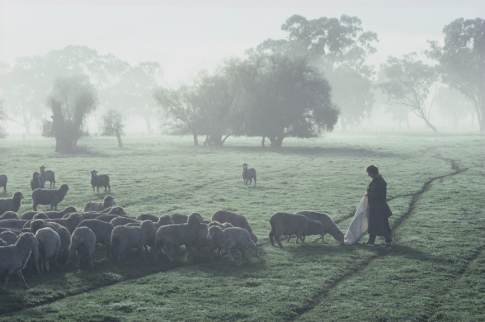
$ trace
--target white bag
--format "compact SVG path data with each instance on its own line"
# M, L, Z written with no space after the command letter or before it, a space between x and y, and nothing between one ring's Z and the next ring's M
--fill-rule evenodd
M368 201L367 196L363 196L360 202L356 209L354 216L350 225L344 237L344 244L348 245L352 245L358 242L367 231L368 227Z

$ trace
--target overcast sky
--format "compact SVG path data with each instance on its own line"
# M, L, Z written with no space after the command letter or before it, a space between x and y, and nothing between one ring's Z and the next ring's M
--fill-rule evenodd
M40 54L72 44L89 46L103 53L112 53L132 63L148 60L160 62L164 73L164 82L175 83L188 80L199 70L213 68L225 58L242 55L246 49L268 38L277 38L283 36L280 28L285 19L296 13L309 18L325 16L356 15L362 19L364 28L378 33L380 41L377 54L372 58L372 62L379 62L389 55L398 55L423 49L428 39L440 39L443 26L458 17L472 18L485 16L485 0L464 0L460 1L438 0L338 0L294 0L267 0L195 1L180 0L176 1L78 0L0 0L0 61L12 63L16 57Z

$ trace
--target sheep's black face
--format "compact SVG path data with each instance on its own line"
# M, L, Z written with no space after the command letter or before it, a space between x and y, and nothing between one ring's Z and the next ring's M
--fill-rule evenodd
M22 200L24 197L22 193L20 192L16 192L14 195L14 199L18 200Z

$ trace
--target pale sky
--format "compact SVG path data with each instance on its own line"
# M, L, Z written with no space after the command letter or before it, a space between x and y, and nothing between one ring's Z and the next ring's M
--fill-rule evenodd
M158 62L162 65L164 83L173 84L190 80L196 72L205 69L211 70L226 58L233 56L241 56L245 50L268 38L279 38L283 36L280 27L290 15L299 14L309 18L325 16L355 15L361 18L365 29L377 32L380 40L377 54L372 58L372 62L381 62L389 55L398 55L423 49L427 40L440 39L443 26L458 17L472 18L485 16L485 0L465 0L459 1L439 0L374 0L341 0L337 1L283 0L192 1L114 0L65 0L0 0L0 61L12 63L16 57L43 54L52 49L58 49L68 45L86 45L104 53L111 53L132 63L148 60Z

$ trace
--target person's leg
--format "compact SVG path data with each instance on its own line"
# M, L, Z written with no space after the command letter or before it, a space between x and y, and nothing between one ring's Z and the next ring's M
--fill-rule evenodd
M373 234L369 234L369 238L367 244L369 244L373 245L375 243L376 235Z

